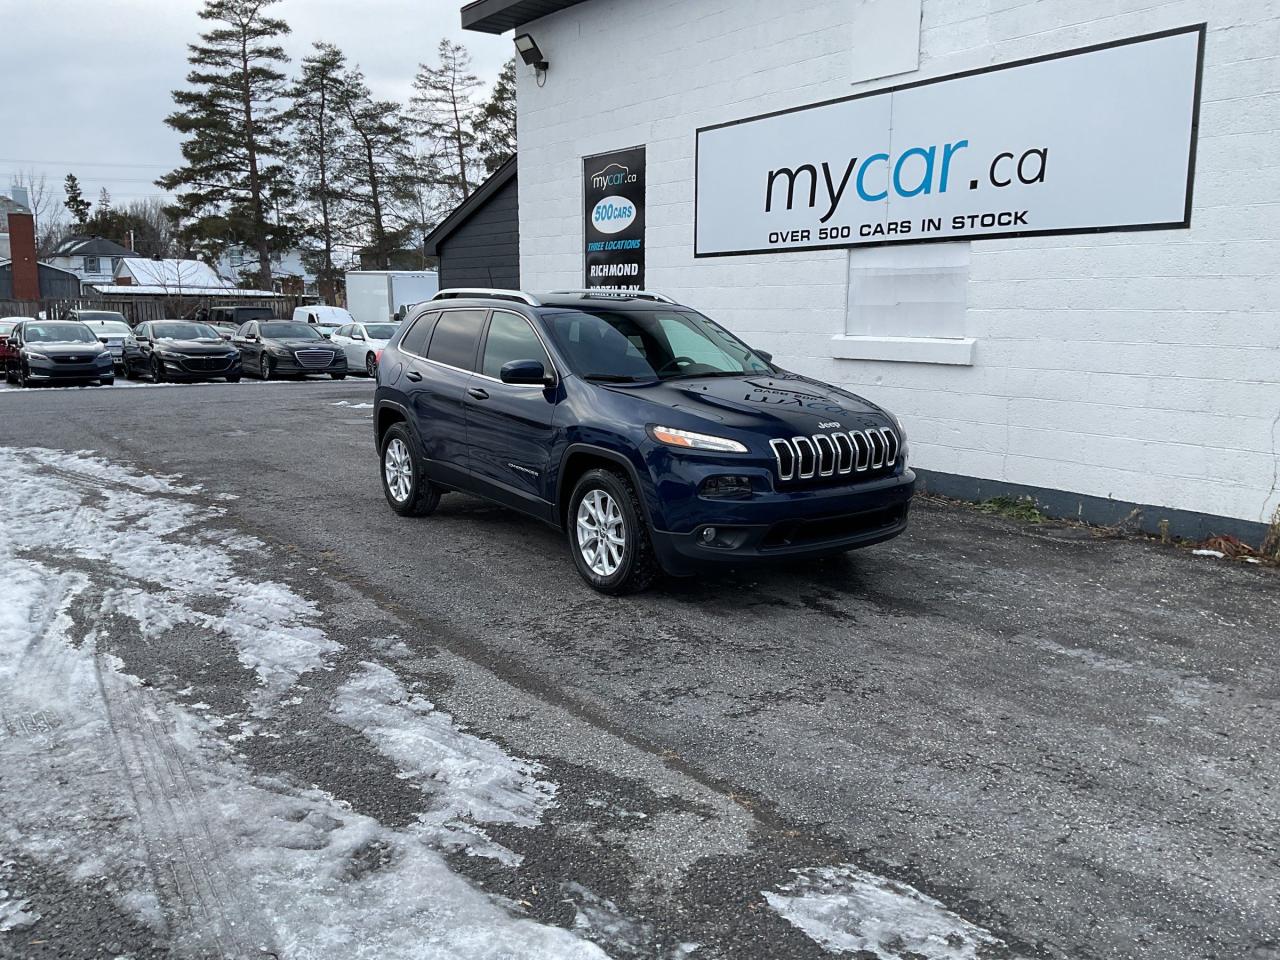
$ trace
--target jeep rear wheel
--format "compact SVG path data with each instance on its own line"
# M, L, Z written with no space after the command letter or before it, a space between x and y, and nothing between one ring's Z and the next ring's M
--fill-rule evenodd
M570 502L566 526L572 557L580 575L594 589L605 594L619 595L642 590L652 582L658 571L644 515L636 492L626 476L605 469L592 469L576 483Z
M385 497L394 511L402 516L425 516L434 511L440 499L440 493L427 478L409 431L402 422L391 426L383 437L381 453L381 479Z

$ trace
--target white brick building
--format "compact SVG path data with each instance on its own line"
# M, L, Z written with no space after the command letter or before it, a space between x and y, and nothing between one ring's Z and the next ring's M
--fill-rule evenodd
M463 9L464 25L493 32L531 33L551 67L519 70L519 189L522 283L532 290L583 285L583 158L641 144L647 148L646 285L696 306L795 371L846 386L895 411L909 430L914 463L931 489L973 496L1030 491L1052 510L1114 521L1139 504L1149 529L1165 518L1186 535L1233 531L1255 540L1280 501L1280 8L1266 0L669 0L479 0ZM1009 238L697 259L694 255L695 133L700 128L880 88L1207 22L1190 229Z

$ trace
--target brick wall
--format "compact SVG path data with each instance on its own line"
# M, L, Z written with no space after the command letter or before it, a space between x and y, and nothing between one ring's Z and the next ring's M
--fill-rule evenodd
M1276 509L1280 393L1280 8L1267 0L923 0L918 73L855 85L850 22L857 0L592 0L528 26L553 65L542 88L520 70L521 259L524 284L531 289L582 285L581 157L639 143L648 146L647 283L703 309L792 369L847 386L900 413L911 436L914 464L933 470L1259 522ZM844 250L694 261L692 249L695 128L882 86L1203 21L1209 22L1193 219L1191 230L973 242L963 332L976 340L973 366L834 359L831 338L845 333L850 255Z

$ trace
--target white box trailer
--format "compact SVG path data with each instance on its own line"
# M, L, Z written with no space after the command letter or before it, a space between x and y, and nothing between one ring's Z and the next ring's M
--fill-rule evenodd
M347 308L356 321L364 323L385 322L391 319L400 319L412 305L430 299L439 291L438 274L434 271L362 271L346 272Z

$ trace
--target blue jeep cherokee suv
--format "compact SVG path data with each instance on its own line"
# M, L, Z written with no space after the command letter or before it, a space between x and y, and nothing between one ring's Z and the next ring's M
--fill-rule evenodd
M572 291L537 296L519 291L446 290L414 309L384 351L377 368L375 423L384 492L393 510L408 517L429 514L445 491L465 491L517 509L566 531L574 562L583 578L598 591L614 594L643 589L657 573L687 574L707 563L833 554L893 538L905 529L915 475L906 466L906 437L892 414L844 390L778 369L767 354L752 349L706 317L659 295L644 292Z

